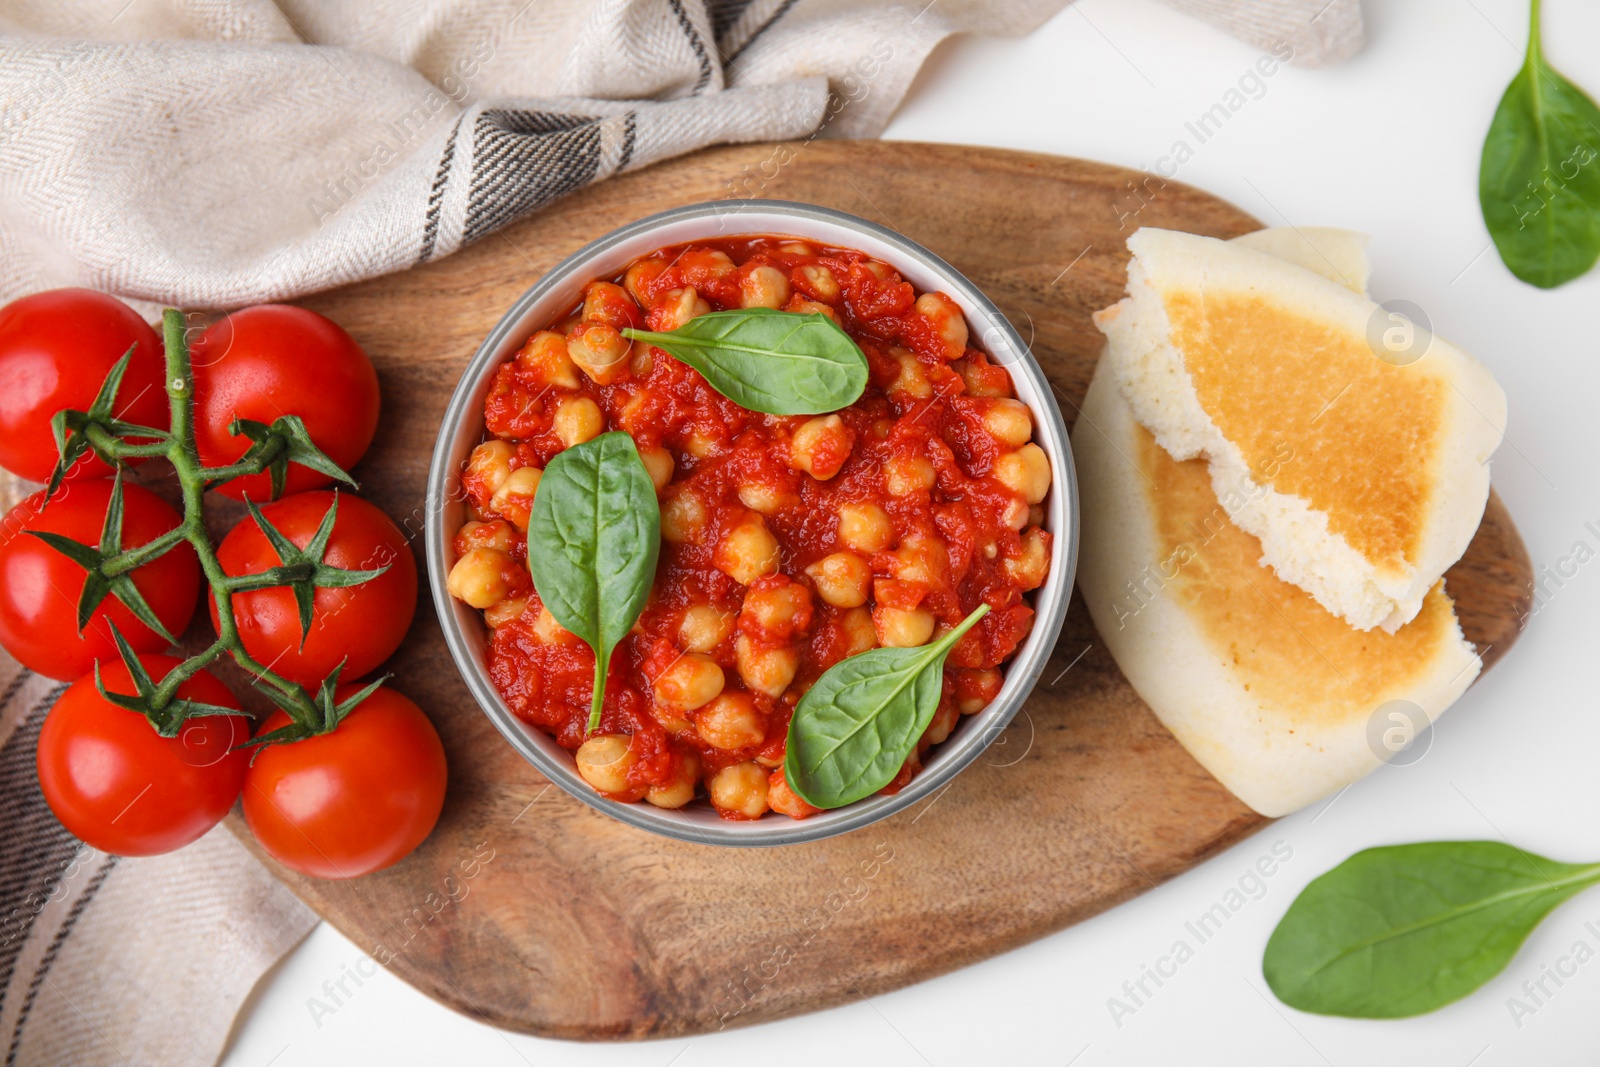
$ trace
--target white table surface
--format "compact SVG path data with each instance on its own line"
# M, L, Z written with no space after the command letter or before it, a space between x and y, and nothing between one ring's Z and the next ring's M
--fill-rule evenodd
M1516 282L1490 247L1475 195L1482 136L1503 88L1521 62L1527 0L1365 0L1370 44L1354 61L1328 70L1283 69L1183 166L1178 178L1231 200L1270 224L1350 226L1374 234L1375 296L1414 300L1444 334L1488 364L1510 394L1509 436L1494 460L1494 482L1517 519L1537 568L1561 568L1518 647L1446 715L1424 759L1384 769L1337 799L1281 821L1203 866L1111 912L1003 956L911 988L821 1013L710 1036L628 1045L580 1045L503 1033L440 1006L383 971L365 980L330 1013L313 1011L312 997L332 1005L323 984L364 963L361 949L324 924L264 982L224 1062L230 1067L374 1064L639 1065L871 1063L875 1065L1192 1063L1477 1065L1594 1062L1600 957L1534 1001L1521 988L1583 943L1600 951L1600 891L1581 896L1552 914L1503 973L1472 997L1426 1017L1389 1023L1304 1016L1275 1002L1260 976L1261 949L1277 920L1307 881L1366 845L1448 838L1502 838L1561 860L1600 860L1600 562L1562 563L1580 541L1600 551L1599 272L1549 293ZM1025 40L956 40L936 52L887 132L891 138L995 145L1151 167L1253 65L1259 51L1148 0L1082 0ZM1281 841L1293 854L1244 909L1132 1012L1115 1019L1107 1002L1157 960L1259 858ZM1547 0L1546 56L1570 77L1600 96L1600 7L1589 0ZM1514 1018L1509 997L1536 1009ZM1060 248L1063 267L1081 250Z

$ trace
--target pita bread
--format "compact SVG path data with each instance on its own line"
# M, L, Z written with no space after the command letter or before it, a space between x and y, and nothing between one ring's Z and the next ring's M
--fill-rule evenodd
M1454 701L1476 677L1480 662L1462 634L1441 581L1430 590L1413 620L1393 633L1356 630L1260 563L1261 544L1227 519L1203 459L1175 461L1136 420L1103 359L1088 391L1071 438L1081 497L1081 541L1078 583L1097 628L1130 683L1163 723L1205 768L1251 808L1267 816L1285 815L1338 790L1380 766L1390 746L1387 730L1419 731Z
M1363 631L1380 625L1390 633L1416 616L1444 571L1460 557L1480 521L1490 484L1486 462L1504 434L1505 397L1488 372L1456 347L1376 305L1363 292L1367 265L1361 237L1339 231L1275 231L1232 242L1145 227L1131 236L1128 297L1095 317L1109 341L1105 362L1137 419L1179 461L1204 456L1215 492L1229 519L1260 540L1263 560L1283 579L1306 590L1324 607ZM1395 332L1413 342L1396 353L1388 347Z

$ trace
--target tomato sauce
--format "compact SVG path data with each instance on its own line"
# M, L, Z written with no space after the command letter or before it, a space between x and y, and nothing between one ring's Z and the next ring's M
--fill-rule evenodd
M753 818L770 809L801 818L813 811L781 781L785 734L794 705L817 677L844 657L884 643L922 644L957 624L981 602L992 609L949 655L941 710L889 793L911 781L928 749L996 696L1006 662L1034 623L1027 595L1045 579L1051 536L1040 528L1050 472L1006 371L968 344L966 324L953 300L917 291L890 266L858 252L773 235L711 240L666 248L586 287L584 299L498 370L484 404L488 437L463 473L470 520L455 539L457 556L473 561L474 592L493 631L486 658L491 679L514 713L573 751L585 745L594 654L543 611L526 570L526 525L532 494L518 468L541 469L565 447L611 429L630 433L659 487L665 537L650 603L612 658L599 733L626 738L626 757L590 776L579 752L579 771L611 797L675 806L704 787L725 818ZM868 357L870 381L860 400L831 416L771 416L744 409L712 389L697 372L653 346L620 338L626 325L668 332L696 314L748 306L829 314Z

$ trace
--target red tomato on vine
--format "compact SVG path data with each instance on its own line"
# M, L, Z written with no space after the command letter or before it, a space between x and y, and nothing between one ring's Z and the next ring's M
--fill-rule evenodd
M32 294L0 308L0 466L21 477L37 482L47 481L58 457L51 421L61 409L88 411L109 371L130 348L134 350L112 407L113 414L127 422L163 430L168 426L168 402L164 387L163 350L159 336L134 310L115 298L89 290L67 288ZM94 455L85 455L68 474L73 478L108 475L111 469Z
M136 650L149 653L167 648L169 641L137 618L113 593L101 602L80 634L77 622L78 604L87 576L85 568L30 533L54 533L88 545L98 545L113 490L112 479L78 479L65 483L47 505L42 491L17 504L0 527L0 644L26 667L53 679L72 680L91 671L96 660L113 663L118 657L108 621L114 623ZM179 636L189 623L200 587L200 568L193 547L182 542L163 555L131 572L131 582L169 633ZM139 547L180 526L180 515L153 493L137 485L123 485L122 548Z
M190 347L195 384L195 437L201 461L212 468L231 464L243 456L252 442L228 432L236 417L268 425L283 415L298 415L316 446L346 472L361 458L372 441L378 422L379 398L377 375L365 352L344 329L320 314L291 305L261 305L237 311L204 330ZM243 476L218 487L217 492L234 499L270 500L272 488L267 473ZM293 462L288 466L285 495L329 485L329 476Z
M447 775L445 753L434 726L415 703L394 690L382 686L352 709L333 731L289 743L267 746L257 755L246 776L243 798L244 814L253 834L271 856L296 871L322 878L352 878L386 868L412 852L430 833L442 809ZM290 717L280 711L263 723L263 733L290 725ZM335 697L343 701L360 687L342 686Z
M206 833L229 811L240 792L249 761L249 751L234 749L250 738L250 721L243 716L211 715L187 719L172 738L162 737L143 715L110 702L98 692L93 674L79 679L65 691L48 714L38 739L36 759L41 791L63 825L76 836L100 851L129 856L155 855L183 847ZM178 698L237 709L237 699L216 676L202 670L177 688ZM131 672L114 656L101 666L101 677L108 693L134 695L136 690ZM138 662L157 683L182 661L167 655L141 655Z
M336 519L320 561L332 567L361 571L387 568L382 574L354 586L314 589L312 624L303 637L295 591L286 585L235 593L232 607L241 638L249 655L289 679L314 688L344 661L341 677L352 680L366 675L391 655L402 641L415 613L418 588L416 567L404 534L380 508L350 494L338 494ZM330 490L295 494L261 508L262 517L298 548L307 548L336 497ZM227 575L256 574L280 565L282 559L258 524L248 517L233 527L216 552ZM212 624L219 622L214 601L211 606Z

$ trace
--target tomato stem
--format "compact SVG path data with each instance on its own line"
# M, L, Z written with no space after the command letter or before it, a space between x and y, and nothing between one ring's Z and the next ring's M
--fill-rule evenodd
M162 711L175 698L178 687L209 664L229 652L240 666L284 699L274 701L299 722L314 723L318 717L313 700L303 686L282 677L247 653L240 636L232 604L233 592L278 583L265 581L274 574L231 577L224 572L204 524L204 493L209 483L262 472L271 458L261 454L251 463L236 463L227 468L207 469L201 465L195 440L193 403L194 381L183 316L176 309L167 309L163 315L166 379L171 428L160 452L172 465L182 490L183 520L174 533L158 540L171 542L153 550L154 542L123 554L112 563L126 572L166 550L180 539L188 541L196 553L217 608L217 639L207 648L188 658L164 677L150 700L153 710ZM119 448L112 455L134 455ZM144 448L118 441L123 448Z

